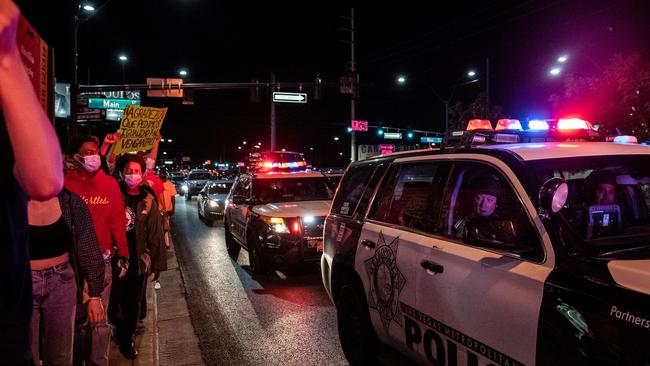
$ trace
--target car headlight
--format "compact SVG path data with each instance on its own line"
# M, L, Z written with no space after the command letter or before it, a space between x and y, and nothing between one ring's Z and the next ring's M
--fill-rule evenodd
M208 203L209 207L218 207L219 205L219 201L215 200L209 200Z
M270 229L275 232L281 234L285 233L289 233L289 230L285 224L284 220L283 218L273 217L262 217L262 220L269 224Z
M184 191L188 191L189 188L187 184L183 184L181 187L181 190Z

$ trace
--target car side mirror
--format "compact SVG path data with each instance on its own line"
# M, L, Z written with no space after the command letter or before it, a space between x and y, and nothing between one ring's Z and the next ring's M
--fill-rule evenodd
M568 185L564 179L558 177L554 177L545 182L540 189L538 193L539 207L539 214L542 219L548 219L552 215L557 213L562 209L568 198Z

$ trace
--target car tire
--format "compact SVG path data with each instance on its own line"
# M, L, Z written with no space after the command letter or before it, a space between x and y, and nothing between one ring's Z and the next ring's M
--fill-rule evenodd
M359 365L370 365L379 363L378 358L381 351L381 345L373 328L369 315L367 302L364 293L362 285L354 281L351 281L341 286L336 297L337 318L339 337L342 349L347 360L352 366Z
M254 239L250 241L251 235L247 235L248 242L249 262L249 267L252 272L256 274L264 274L267 269L265 262L260 252L260 247L258 241Z
M223 225L227 228L225 228L225 242L228 255L234 260L237 260L241 247L234 239L231 234L229 229L226 224Z

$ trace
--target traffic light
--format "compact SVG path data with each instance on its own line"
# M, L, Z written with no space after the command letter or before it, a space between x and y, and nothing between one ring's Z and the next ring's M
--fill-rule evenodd
M407 133L407 137L408 139L412 139L414 137L414 133L412 131L408 131Z
M255 86L250 88L250 101L254 103L258 103L261 101L260 96L260 90L259 86ZM254 83L259 83L259 79L252 79L251 82Z
M322 79L317 75L314 81L314 88L313 92L314 100L320 100L322 97Z
M384 134L384 130L381 128L380 127L377 131L377 134L381 136L382 135Z

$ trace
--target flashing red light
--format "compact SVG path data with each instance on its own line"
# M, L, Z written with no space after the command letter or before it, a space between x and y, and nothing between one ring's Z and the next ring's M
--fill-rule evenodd
M517 130L521 131L522 127L520 121L516 119L499 119L496 126L495 130Z
M291 229L293 234L299 234L300 232L300 225L297 221L293 223Z
M592 129L591 123L585 120L576 118L563 118L558 120L556 128L559 130L588 130Z
M547 121L543 120L530 120L528 124L529 131L530 130L549 130L550 127Z
M469 121L467 126L466 131L479 130L493 130L491 123L489 120L481 119L473 119Z

